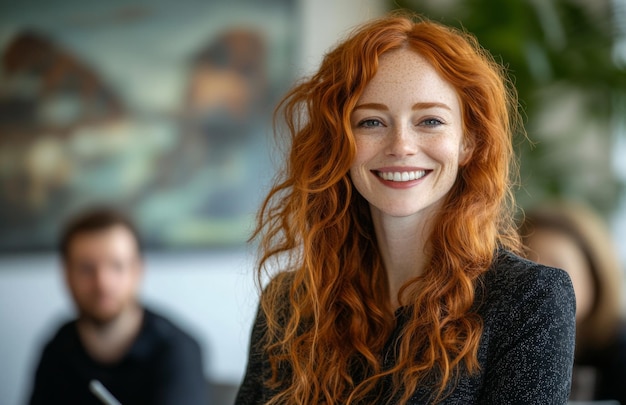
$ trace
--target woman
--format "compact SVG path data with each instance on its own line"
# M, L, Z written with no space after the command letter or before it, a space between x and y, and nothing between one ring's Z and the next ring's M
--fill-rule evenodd
M280 106L291 145L283 172L262 206L255 235L260 238L259 281L273 265L280 270L264 290L252 333L248 367L236 404L293 404L540 403L565 403L569 392L574 342L574 296L567 273L528 262L510 252L519 246L509 209L512 132L519 121L513 92L508 88L501 68L470 36L435 23L394 15L367 23L326 55L317 73L291 90Z
M576 348L572 390L570 400L616 400L626 405L626 326L621 305L621 294L623 283L623 273L611 234L600 217L586 205L572 201L551 201L536 205L526 213L520 231L524 242L526 257L543 264L563 268L571 277L576 295Z

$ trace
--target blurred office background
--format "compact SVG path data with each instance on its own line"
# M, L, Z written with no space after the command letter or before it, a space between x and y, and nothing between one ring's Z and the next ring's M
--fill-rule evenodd
M329 0L209 1L117 1L102 3L66 0L47 4L34 2L0 3L0 54L4 60L0 78L0 331L0 403L10 405L24 403L44 341L73 311L52 245L60 223L75 210L96 202L110 202L134 214L148 245L146 277L142 291L145 302L168 315L192 333L203 345L207 378L216 384L236 386L240 382L246 361L249 332L258 297L253 281L254 250L244 243L258 201L273 173L268 139L271 135L271 112L278 98L296 78L314 70L326 50L351 26L382 13L383 2L354 0L337 3ZM46 56L38 60L32 54Z
M161 1L115 1L104 4L65 0L44 5L28 1L12 4L0 1L0 52L3 62L0 78L0 330L0 404L23 404L43 342L73 310L63 284L53 244L58 225L77 208L99 201L111 202L133 212L149 245L143 297L148 304L171 316L200 340L204 350L207 379L219 385L237 386L245 368L250 326L256 309L257 292L253 283L254 249L244 243L254 209L273 173L270 148L272 106L294 80L315 70L325 51L354 25L401 5L449 24L461 24L511 70L525 112L528 135L534 147L521 135L515 140L521 155L522 177L517 196L522 207L555 196L581 200L596 208L610 224L626 264L626 64L626 0L393 0L293 0L185 2ZM55 63L43 64L25 57L20 48L41 48Z

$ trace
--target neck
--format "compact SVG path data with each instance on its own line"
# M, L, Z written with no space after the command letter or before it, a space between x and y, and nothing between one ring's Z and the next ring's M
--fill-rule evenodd
M379 249L387 275L389 287L389 294L392 308L396 309L402 305L402 297L397 296L401 287L409 280L421 275L427 263L427 244L430 228L427 221L417 217L400 218L387 216L372 212L372 216Z
M119 361L126 353L134 341L141 328L144 310L137 304L133 304L122 311L119 315L107 322L99 322L86 316L81 316L77 323L79 336L89 355L95 360L102 363L113 363Z

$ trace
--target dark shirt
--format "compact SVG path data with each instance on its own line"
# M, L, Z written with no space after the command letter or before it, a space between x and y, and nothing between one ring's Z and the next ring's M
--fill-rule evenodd
M69 322L62 326L51 341L45 347L37 369L30 404L87 404L102 405L102 403L89 389L90 380L99 380L122 405L145 404L162 404L191 405L208 403L208 391L203 372L201 349L194 339L165 318L145 309L141 330L129 350L118 363L106 365L95 361L87 353L79 337L76 321Z
M569 396L574 355L575 327L575 301L573 287L566 272L527 261L505 250L500 250L494 264L478 284L476 295L476 306L484 327L478 350L479 372L471 375L463 372L454 385L449 386L448 395L441 403L450 404L566 404ZM258 315L253 328L247 369L236 400L237 405L264 404L273 393L264 385L264 380L270 373L268 359L260 344L265 327L264 316ZM435 393L426 386L421 386L413 395L408 404L429 404ZM383 353L383 358L393 353L393 336L397 336L406 320L401 311L397 317L397 325L388 344ZM391 391L391 386L383 382L383 386Z

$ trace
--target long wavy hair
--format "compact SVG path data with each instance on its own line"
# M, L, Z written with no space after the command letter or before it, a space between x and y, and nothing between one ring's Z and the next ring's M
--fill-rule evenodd
M419 386L435 381L430 388L437 394L430 400L442 399L461 372L473 373L478 370L477 352L483 324L475 309L475 293L481 274L489 270L499 246L517 250L519 241L512 219L512 174L517 172L511 139L520 123L516 95L503 69L471 35L413 15L395 13L359 26L341 43L326 55L317 73L295 85L278 106L274 117L278 135L288 135L286 163L260 209L253 239L259 239L258 283L275 269L280 269L261 295L260 310L267 324L263 346L272 368L267 383L274 393L268 404L405 403ZM438 73L456 89L461 104L464 136L473 149L471 160L462 168L437 217L429 241L429 261L424 273L404 285L399 295L410 297L402 303L408 318L394 344L396 363L383 365L382 349L396 326L385 270L380 256L367 201L354 189L348 172L355 156L355 142L349 118L361 93L376 73L380 55L398 48L412 49L431 63ZM379 390L383 380L392 382L393 394L385 397Z

